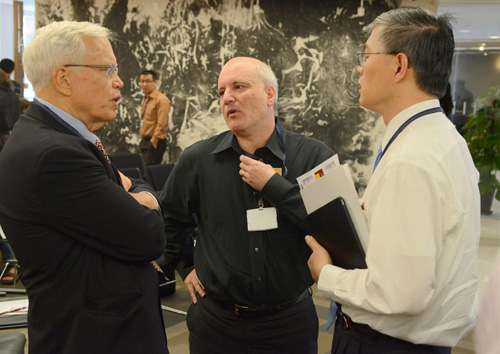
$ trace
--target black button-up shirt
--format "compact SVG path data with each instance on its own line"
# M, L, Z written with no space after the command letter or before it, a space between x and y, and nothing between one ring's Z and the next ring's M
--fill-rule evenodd
M296 297L313 283L307 264L310 251L304 240L308 230L305 220L306 214L296 178L333 155L333 151L326 145L316 140L284 130L280 125L286 152L286 159L275 130L265 147L258 149L254 154L273 167L283 169L284 161L288 170L286 178L275 173L260 192L243 182L239 173L240 156L244 151L239 147L236 137L229 131L194 144L185 150L172 172L160 197L164 212L167 240L166 258L184 278L195 268L208 296L249 306L280 304ZM248 231L246 211L257 208L262 195L264 206L277 208L278 229L264 231ZM196 248L193 248L192 231L197 225Z

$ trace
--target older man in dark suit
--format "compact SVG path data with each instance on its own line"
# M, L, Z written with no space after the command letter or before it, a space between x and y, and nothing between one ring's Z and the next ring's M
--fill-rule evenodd
M168 353L167 344L158 296L158 277L151 261L159 257L165 247L163 224L156 198L150 193L151 189L122 175L110 163L100 141L93 132L115 118L122 82L117 73L117 63L109 40L113 36L106 28L90 23L65 21L53 23L40 29L25 51L23 59L26 72L35 89L36 99L17 123L0 157L0 221L23 270L23 280L29 296L28 324L30 353Z

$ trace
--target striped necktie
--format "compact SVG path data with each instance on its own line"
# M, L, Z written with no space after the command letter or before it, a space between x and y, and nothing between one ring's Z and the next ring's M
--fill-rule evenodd
M103 146L98 139L97 141L96 139L95 144L99 149L104 156L108 162L110 165L111 163L111 162L108 155L105 150Z

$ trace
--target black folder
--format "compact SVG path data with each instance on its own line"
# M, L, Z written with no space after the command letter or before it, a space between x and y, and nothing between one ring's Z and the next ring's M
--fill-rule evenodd
M310 228L312 236L328 251L332 259L334 265L346 269L366 269L365 254L355 228L348 211L347 206L342 197L339 197L316 210L307 216L306 220Z

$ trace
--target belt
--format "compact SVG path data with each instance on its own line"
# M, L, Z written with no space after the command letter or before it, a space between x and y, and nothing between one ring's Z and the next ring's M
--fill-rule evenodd
M356 332L365 335L371 335L375 333L377 331L375 331L369 326L365 324L362 324L354 322L351 318L342 312L340 308L339 308L337 312L336 317L337 320L341 321L342 327L344 330L351 329Z
M309 290L305 290L302 294L295 298L287 302L281 304L269 306L270 305L256 306L252 307L238 304L227 301L220 300L212 298L209 299L223 309L230 310L233 314L242 318L257 318L278 313L297 304L305 299L310 296Z

